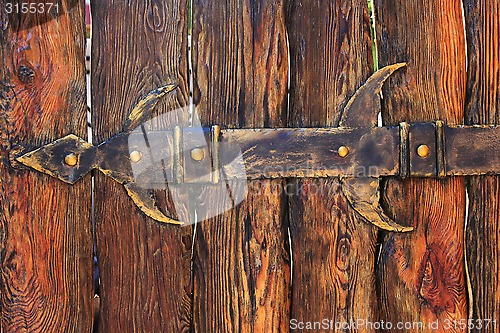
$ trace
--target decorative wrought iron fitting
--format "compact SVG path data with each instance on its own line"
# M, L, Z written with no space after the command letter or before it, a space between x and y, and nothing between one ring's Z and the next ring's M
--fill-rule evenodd
M125 123L123 131L98 146L93 146L72 134L18 157L17 161L34 169L73 184L93 169L98 169L124 186L132 200L147 215L162 223L183 224L163 214L156 205L152 189L179 184L215 184L234 179L289 178L304 177L340 177L343 192L352 208L368 222L382 229L399 232L411 231L412 227L406 227L388 217L379 204L379 181L381 176L413 177L441 177L463 175L500 174L500 128L493 126L447 126L442 122L412 124L402 123L398 126L377 127L377 118L381 108L379 95L386 79L405 64L395 64L381 69L372 75L347 103L338 128L230 129L174 126L153 130L144 126L160 98L175 89L174 85L165 86L150 93L133 110Z

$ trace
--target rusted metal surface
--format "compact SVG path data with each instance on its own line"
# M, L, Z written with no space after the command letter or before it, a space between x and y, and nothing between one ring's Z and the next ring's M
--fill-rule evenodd
M378 116L381 110L380 95L384 82L398 69L406 66L406 63L396 63L398 64L389 65L382 68L376 72L368 79L364 85L359 88L346 105L343 111L342 117L339 124L342 127L373 127L377 126Z
M437 176L437 172L436 161L437 161L436 134L435 125L432 123L425 123L421 124L410 124L409 141L409 150L410 176L429 177ZM426 149L422 146L428 146L428 151L423 154Z
M385 214L384 210L380 205L380 176L365 173L365 175L341 175L340 180L342 191L353 210L359 214L364 221L387 231L402 232L413 231L412 227L405 227L397 223ZM389 78L392 73L407 64L402 63L387 66L377 71L368 79L364 85L360 87L346 105L340 122L340 126L351 127L370 127L374 128L377 124L379 114L381 110L380 94L385 81ZM362 151L366 155L373 156L370 151ZM398 154L389 154L393 159ZM347 147L344 151L344 154L348 151ZM373 168L372 165L367 168ZM343 155L341 151L339 155ZM384 156L386 160L388 156Z
M368 128L312 128L252 129L220 130L220 142L214 143L208 127L203 129L207 139L207 146L190 149L180 149L176 155L174 131L154 131L144 133L150 144L148 152L132 151L143 156L150 156L156 153L167 157L143 172L141 182L154 186L156 182L163 185L167 179L175 179L175 163L183 163L185 170L185 183L203 183L211 181L210 175L214 167L214 151L218 151L221 166L226 179L316 178L344 176L357 177L404 176L406 168L412 177L437 177L442 173L447 176L462 176L492 174L500 174L500 126L443 126L443 138L439 139L439 127L434 123L410 124L409 134L410 140L408 148L400 143L405 140L400 133L405 128L396 126ZM92 169L96 168L122 184L136 181L130 165L142 161L132 161L130 143L130 134L121 133L97 147L93 146L74 135L70 135L30 152L17 157L17 161L36 170L73 184ZM230 165L235 157L235 151L224 147L238 147L242 153L246 174L241 173ZM77 155L78 162L73 168L64 163L65 157L70 153ZM400 156L405 156L409 150L409 159L404 166L400 164ZM183 140L188 140L192 132L189 128L184 130ZM344 156L338 152L344 146L349 152ZM204 166L197 163L205 161Z
M18 162L72 184L95 167L124 186L133 202L148 216L162 223L184 224L167 216L158 209L152 189L164 189L168 183L176 185L184 183L219 183L222 172L224 180L255 179L341 177L342 188L351 206L368 222L387 231L406 232L414 228L401 226L386 215L380 205L379 176L443 177L449 175L500 174L500 159L495 152L500 143L499 130L495 127L446 127L443 122L411 124L403 123L398 127L374 127L381 106L379 95L386 78L406 64L396 64L383 68L372 75L346 105L339 128L301 128L220 130L218 126L208 129L193 127L184 129L176 124L173 129L147 131L143 124L147 122L160 98L175 89L176 85L170 85L154 90L138 103L126 120L123 131L95 148L73 134L16 158ZM474 153L465 154L469 149Z
M250 129L222 131L222 139L232 145L238 145L241 149L248 178L252 179L265 178L310 178L343 176L364 177L377 177L381 175L397 175L399 171L398 142L398 128L358 128L354 129L330 128L272 129ZM349 154L344 157L339 156L338 149L343 146L348 148ZM239 176L227 169L227 178ZM223 164L229 162L223 154Z
M124 128L124 132L130 132L140 126L151 118L152 113L159 101L162 97L170 92L174 91L177 87L177 85L166 85L150 92L148 95L141 100L139 102L134 108L125 122Z
M380 197L379 179L370 177L368 178L345 178L341 177L342 190L352 207L368 222L384 230L396 232L408 232L413 230L413 227L406 227L395 222L385 214L379 203Z
M446 127L444 131L445 132L446 148L445 154L447 175L477 175L498 174L500 171L500 127L488 126L476 126L472 127Z
M7 2L0 3L0 58L6 60L0 71L0 135L3 141L0 168L0 218L5 254L1 331L89 331L92 321L91 255L99 256L101 305L95 311L100 322L96 331L182 331L287 332L291 318L305 320L333 318L340 323L362 318L376 322L482 321L499 317L499 251L500 131L495 126L465 127L456 124L499 124L499 42L497 17L500 7L492 0L456 2L375 1L377 34L371 35L366 2L277 1L273 0L216 2L190 1L99 1L93 4L92 122L95 146L84 141L87 127L85 119L83 53L82 7L73 0L63 0L64 11L55 15L7 15ZM238 184L258 184L236 208L214 218L206 212L222 206L226 199L206 200L218 195L217 187L229 178ZM153 116L191 105L188 111L200 113L203 125L222 124L194 129L182 124L150 130L143 124ZM384 93L382 117L386 127L376 128L382 82L404 64L389 65L355 91L371 73L371 36L378 36L380 65L404 61L409 67L395 74ZM171 207L181 201L187 210L207 217L193 228L174 228L153 223L147 216L164 223L195 223ZM174 86L154 90L127 116L137 97L167 82L176 82L180 89L153 112L158 99ZM400 236L372 228L366 221L386 231L414 231ZM75 186L29 171L25 165ZM175 198L172 189L184 186L187 190ZM232 164L241 153L244 169ZM469 331L496 331L482 325ZM103 171L95 174L91 188L89 170ZM464 211L467 189L470 214ZM450 331L468 330L456 325Z
M87 142L73 134L69 135L44 146L40 148L25 154L17 158L17 161L38 171L59 179L67 183L73 184L87 174L91 170L96 168L95 162L96 148ZM70 154L75 154L77 162L75 166L70 166L65 163L65 157Z
M183 225L184 222L176 220L167 216L157 207L156 202L153 191L140 187L133 183L128 183L124 185L124 186L129 196L132 200L143 213L158 222L179 225Z
M347 189L345 193L355 207L374 207L373 210L360 209L360 215L380 218L368 220L372 223L389 231L410 231L387 218L378 206L378 176L400 176L427 177L491 174L500 174L500 127L488 126L469 126L449 127L437 122L386 127L360 128L241 129L220 131L220 135L213 135L209 128L201 129L206 137L206 146L198 146L198 142L192 142L193 130L187 129L176 136L176 130L141 133L148 138L148 151L142 151L130 146L130 136L139 135L122 133L95 147L73 135L69 135L52 143L18 157L17 161L36 170L72 184L95 168L125 186L129 195L145 214L160 222L180 224L166 216L156 207L153 193L147 189L161 188L167 183L214 183L214 168L221 172L225 180L238 179L317 178L342 176L344 186L350 186L349 178L355 178L356 190ZM64 160L70 154L76 155L77 164L70 167ZM145 166L139 175L134 175L134 165L140 165L144 159ZM242 166L234 162L240 151L246 172L242 172ZM165 157L150 165L155 153ZM134 155L141 156L135 162ZM401 165L401 161L406 161L407 165ZM346 153L339 153L341 147ZM366 186L360 187L363 180Z

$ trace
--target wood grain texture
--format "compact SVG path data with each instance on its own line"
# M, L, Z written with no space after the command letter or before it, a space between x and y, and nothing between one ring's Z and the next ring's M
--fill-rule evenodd
M286 332L288 328L290 275L288 233L285 223L285 208L283 204L282 189L283 183L279 180L261 182L251 181L247 199L235 208L220 216L202 221L196 236L194 267L194 332ZM197 210L200 214L208 213L216 207L200 204ZM232 182L232 191L239 191L245 183ZM217 191L206 189L207 194L220 195ZM224 198L220 198L217 204L222 204Z
M500 316L500 284L499 280L500 252L500 219L498 214L500 207L499 201L500 186L499 177L489 176L487 177L474 177L468 182L469 204L469 217L467 226L466 251L467 267L471 285L471 304L472 316L476 324L470 332L500 332L499 320ZM487 324L486 320L497 320L496 322Z
M284 332L288 330L290 273L289 251L287 225L281 180L249 182L249 192L245 201L234 209L222 215L199 223L195 244L194 275L194 331L202 333L217 332ZM284 17L284 1L270 0L220 2L214 1L194 0L193 5L193 45L194 103L204 125L219 124L222 128L255 127L278 127L286 124L286 101L288 69L288 58ZM210 210L199 196L197 210L201 215ZM212 196L221 195L214 190Z
M292 317L298 321L310 321L319 322L326 319L345 326L335 326L330 330L316 330L322 332L345 332L346 323L356 322L360 320L375 322L379 320L374 269L376 254L377 229L367 224L349 205L342 192L337 178L314 180L310 179L298 180L288 188L293 194L289 204L290 226L292 239L293 267ZM358 331L375 333L375 329L360 325ZM346 331L355 331L352 327Z
M351 209L341 191L338 179L302 179L290 184L292 197L289 203L289 212L293 259L292 296L291 318L301 321L319 321L326 319L341 323L358 320L379 321L374 272L376 253L377 229L369 225ZM373 72L368 8L365 1L291 1L287 18L291 60L291 76L289 126L338 126L343 110L349 99ZM362 332L375 332L375 330L359 327ZM336 331L345 331L337 327Z
M471 302L472 318L476 320L500 318L500 213L500 177L474 177L468 182L469 204L469 216L466 233L466 250L467 266L472 288L472 297ZM479 0L469 0L464 2L466 28L468 64L468 72L466 110L466 120L468 124L499 124L500 114L500 41L500 24L498 20L500 13L500 5L499 1ZM484 325L476 325L471 332L500 332L500 322L488 327Z
M373 69L373 60L371 54L371 42L369 16L367 5L361 1L334 1L327 3L316 0L308 1L289 1L287 24L290 43L291 63L290 82L290 103L289 126L297 127L302 126L338 126L343 109L350 98L372 73Z
M467 295L464 270L464 233L465 206L464 179L456 177L443 180L414 179L405 181L389 180L384 193L384 203L396 221L416 227L412 233L404 235L387 234L378 265L378 276L383 320L394 322L424 322L424 327L413 331L428 332L464 332L458 326L445 330L446 320L467 319ZM399 71L384 89L383 117L385 124L396 124L402 121L432 121L440 119L450 124L459 124L463 122L463 106L465 102L465 41L461 2L424 1L376 1L377 25L380 67L399 62L408 62L407 69ZM427 324L439 320L438 330L430 328Z
M72 186L28 169L16 169L9 159L19 152L17 145L43 145L69 133L76 133L85 138L86 126L84 28L83 3L63 0L60 4L59 16L5 15L5 0L0 5L0 209L0 299L1 323L0 332L91 332L93 319L91 208L91 184L89 176Z
M165 226L145 217L128 197L124 188L101 174L97 174L96 181L95 208L97 248L100 272L101 307L99 332L187 332L190 328L191 308L190 263L191 259L192 231L190 227ZM92 3L93 32L92 69L94 143L100 143L122 130L125 120L136 103L153 89L174 83L179 85L177 91L163 100L153 116L187 105L189 93L187 62L187 36L188 2L183 0L158 1L154 0L129 2L108 0Z

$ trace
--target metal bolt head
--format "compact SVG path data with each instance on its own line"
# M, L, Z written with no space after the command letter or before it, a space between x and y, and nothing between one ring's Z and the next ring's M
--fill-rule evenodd
M71 153L66 156L65 155L64 162L65 164L71 167L76 166L78 162L78 157L73 153Z
M139 162L142 158L142 153L138 151L135 150L130 153L130 160L134 163L135 163Z
M417 153L419 157L424 158L428 157L430 153L430 149L428 145L423 144L417 147Z
M201 148L195 148L191 150L191 158L196 161L201 161L204 159L205 155L204 150Z
M343 158L347 156L349 153L349 148L345 146L340 146L337 151L339 156Z

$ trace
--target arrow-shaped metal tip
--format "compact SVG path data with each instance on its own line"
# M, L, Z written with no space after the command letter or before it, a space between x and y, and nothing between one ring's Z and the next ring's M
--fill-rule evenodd
M96 156L95 149L91 144L72 134L69 135L16 158L16 161L24 165L32 168L38 171L59 179L67 183L74 184L86 174L94 168L95 156Z
M97 150L115 142L119 143L124 134L128 134L137 127L148 120L161 97L177 88L177 85L167 85L151 92L135 106L125 124L125 131L115 136L116 140L111 139L97 147L72 134L41 147L16 158L19 163L68 183L73 184L94 168L98 168L106 174L124 185L128 194L139 208L148 216L159 222L173 224L184 224L163 214L156 205L154 197L150 195L149 191L131 183L125 183L130 177L118 177L112 174L112 170L105 169L102 165L102 160L98 160Z

